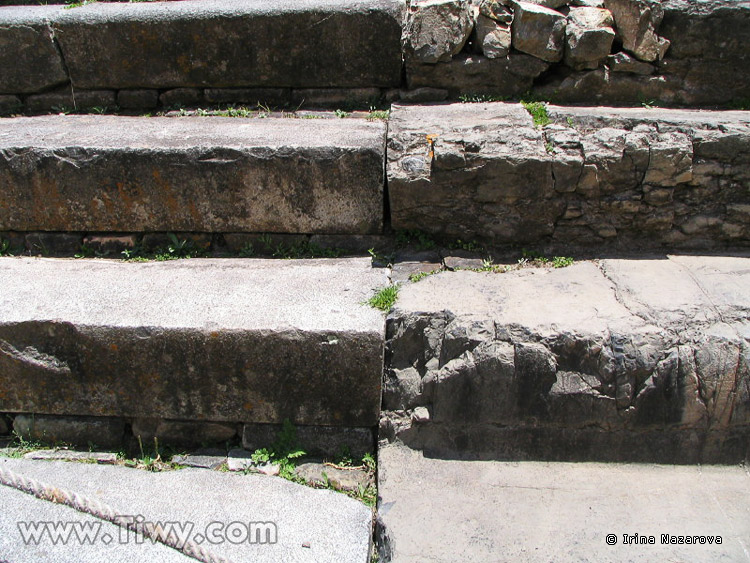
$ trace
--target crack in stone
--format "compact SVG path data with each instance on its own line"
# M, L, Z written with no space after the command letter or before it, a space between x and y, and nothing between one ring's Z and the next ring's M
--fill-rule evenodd
M58 30L56 30L50 21L46 19L46 23L52 44L60 58L62 68L67 78L70 85L71 95L74 109L77 109L73 80L63 51L57 36Z

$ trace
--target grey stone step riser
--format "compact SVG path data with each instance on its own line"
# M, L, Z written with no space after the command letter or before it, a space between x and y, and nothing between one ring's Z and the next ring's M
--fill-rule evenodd
M0 298L0 412L241 423L278 424L288 419L297 425L364 427L377 425L381 396L384 320L381 313L363 303L379 288L387 284L385 271L372 269L367 258L293 261L245 260L211 260L132 264L105 261L77 261L3 258L0 267L4 290Z
M0 185L4 186L5 203L0 210L0 231L32 231L143 232L164 231L335 234L363 235L380 233L382 227L385 125L361 120L236 120L224 118L131 118L74 116L65 118L50 117L0 121Z
M401 37L417 29L404 17L405 3L398 0L371 0L352 3L327 1L267 5L259 1L240 6L219 0L196 1L172 5L131 6L119 4L92 5L67 10L59 6L0 8L0 64L0 112L9 112L20 106L30 111L47 111L58 105L81 108L121 103L125 107L155 107L161 89L163 107L172 103L197 104L210 102L209 90L238 88L349 89L393 89L387 96L398 97L398 89L410 88L402 97L417 101L433 101L466 94L488 93L498 96L522 96L527 92L563 103L614 103L635 104L656 99L668 104L705 105L738 103L750 96L747 62L742 46L747 43L750 8L745 2L689 3L672 0L664 4L664 17L657 31L671 43L664 59L648 63L636 61L637 73L609 62L612 72L604 69L571 71L568 59L553 64L528 54L529 48L516 40L509 56L489 59L480 53L459 53L425 63L402 46ZM287 94L253 98L248 103L282 101ZM297 94L314 105L315 92ZM351 99L364 103L363 92L352 91ZM456 27L439 19L428 22L435 26ZM200 89L192 92L162 92L174 88ZM80 91L75 101L69 89ZM444 39L438 30L436 44ZM466 36L454 40L463 45Z
M265 331L194 331L141 327L112 329L77 327L65 322L37 322L33 323L1 323L0 328L0 388L5 390L2 403L4 411L70 415L111 415L135 417L193 418L218 421L252 420L261 423L275 423L287 418L310 424L372 425L376 423L380 389L370 378L356 379L352 370L355 365L358 373L379 374L382 370L379 336L364 334L352 335L330 331L297 335L292 331L271 336ZM272 374L284 374L283 391L277 378ZM324 393L316 391L321 381L326 381ZM333 339L337 345L326 346Z

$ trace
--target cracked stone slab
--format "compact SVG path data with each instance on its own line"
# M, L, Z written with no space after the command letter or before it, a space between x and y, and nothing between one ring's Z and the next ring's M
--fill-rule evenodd
M602 331L613 325L635 328L644 324L617 300L613 285L593 262L580 262L570 267L558 269L537 268L499 274L464 271L438 273L401 289L395 308L395 315L427 313L445 310L456 316L491 318L497 326L523 327L547 334L559 331L585 330L589 332Z
M275 525L276 543L237 541L242 535L214 544L204 540L201 545L216 555L235 561L289 561L293 562L332 561L368 562L371 537L372 510L362 503L334 491L313 489L275 477L218 472L192 469L155 473L122 467L0 458L0 467L53 486L91 497L110 506L119 514L144 517L146 521L193 523L189 538L197 541L197 534L206 535L208 525L215 521L228 530L230 523L270 522ZM36 546L22 544L16 524L17 520L52 521L99 521L61 505L43 501L5 486L0 486L0 495L4 509L0 515L0 552L11 561L22 563L42 560L60 562L101 561L104 553L114 561L152 560L159 561L192 561L175 550L147 541L137 545L134 539L124 545L115 540L106 546L101 540L85 546L74 542L67 546L54 546L45 538ZM117 541L120 531L115 525L103 524L101 534L108 533Z
M402 447L386 446L379 450L379 546L381 561L482 562L498 559L518 561L646 561L675 559L685 561L747 561L750 544L750 475L745 468L712 466L692 467L626 464L505 462L462 461L430 458ZM661 544L661 535L721 535L722 544L675 545ZM655 545L623 545L623 534L655 535ZM607 534L616 534L616 545L608 545Z
M4 200L0 204L0 230L32 231L36 230L114 232L268 232L338 234L380 234L383 218L385 124L358 120L234 119L215 117L46 116L4 119L0 123L0 184L5 186Z
M616 285L620 299L632 311L658 323L692 326L698 323L706 324L747 320L750 312L750 258L739 256L705 256L671 255L663 259L645 260L603 260L601 266L606 275Z
M737 463L750 452L750 295L746 289L750 275L750 257L671 256L659 258L576 263L566 268L525 269L502 273L443 272L403 286L387 324L384 408L380 424L380 438L400 442L434 456L454 456L467 459L621 461L680 463Z
M380 312L364 304L376 290L389 284L386 269L373 269L368 258L317 260L202 259L166 262L128 263L104 260L73 260L2 258L0 264L3 287L0 304L0 412L78 415L145 417L190 420L280 423L287 417L295 424L368 427L378 422L385 319Z

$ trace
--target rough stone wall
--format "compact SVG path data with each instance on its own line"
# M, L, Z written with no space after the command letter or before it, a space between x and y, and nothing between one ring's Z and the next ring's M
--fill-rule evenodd
M404 34L407 81L410 88L428 87L447 90L446 95L479 94L514 97L528 93L561 103L598 104L602 103L631 104L653 101L674 105L744 104L750 96L750 75L747 71L747 50L743 47L750 37L750 2L740 1L687 2L683 0L660 2L649 0L534 0L530 2L510 0L447 0L443 2L421 2L411 1ZM436 56L420 46L428 39L443 47ZM462 36L456 31L467 28L450 24L464 19L475 22ZM431 24L430 37L425 37L422 22Z
M750 176L750 123L745 113L724 113L719 116L680 111L651 113L646 110L593 110L553 107L547 109L553 123L537 128L520 104L455 104L437 107L398 106L392 113L388 145L388 175L392 225L398 229L416 229L465 240L479 237L497 244L550 245L556 247L611 246L623 249L673 247L717 247L746 244L750 233L750 194L747 187Z

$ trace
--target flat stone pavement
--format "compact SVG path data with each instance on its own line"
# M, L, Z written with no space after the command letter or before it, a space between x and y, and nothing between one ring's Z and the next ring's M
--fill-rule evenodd
M0 467L53 486L88 496L110 506L120 514L134 517L141 516L148 522L174 522L195 542L208 535L218 542L202 541L201 546L209 549L212 555L236 562L368 562L371 539L372 510L362 503L334 491L312 489L277 477L232 474L196 469L187 469L157 473L115 466L0 458ZM0 484L0 560L15 563L46 561L51 562L190 561L194 560L171 548L145 540L139 543L134 535L121 528L63 505L42 500ZM70 540L54 546L49 535L43 535L37 544L24 544L18 522L78 523L79 536L72 526ZM273 523L266 529L275 530L276 543L251 542L251 523ZM96 532L95 539L86 544L79 541L80 532L86 524Z
M420 452L389 444L379 450L379 516L391 554L380 561L435 563L439 562L550 561L668 561L673 562L750 561L750 471L741 466L679 466L622 464L458 461L424 458ZM662 544L662 536L710 535L721 536L722 544ZM654 545L626 544L622 534L654 537Z

